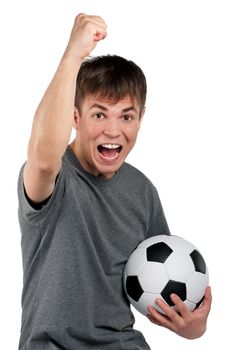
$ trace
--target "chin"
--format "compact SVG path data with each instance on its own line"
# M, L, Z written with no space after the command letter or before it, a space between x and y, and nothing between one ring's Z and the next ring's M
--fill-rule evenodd
M115 161L105 160L100 157L99 158L99 154L97 154L93 162L95 168L97 173L102 175L103 176L108 176L112 174L112 176L118 171L123 164L125 159L124 158L126 157L119 156L118 159L114 160Z

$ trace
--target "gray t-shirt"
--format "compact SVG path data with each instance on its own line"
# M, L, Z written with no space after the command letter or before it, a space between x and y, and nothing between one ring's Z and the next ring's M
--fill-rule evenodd
M123 268L131 253L141 241L151 236L161 234L170 234L157 191L150 181L137 169L125 162L111 180L94 177L83 169L69 146L63 158L62 167L50 200L39 210L34 209L29 203L25 195L23 180L23 166L20 172L18 185L19 207L19 221L22 237L23 278L21 335L19 345L19 350L90 350L123 350L150 349L142 334L133 328L134 318L123 290ZM144 317L144 323L149 321Z

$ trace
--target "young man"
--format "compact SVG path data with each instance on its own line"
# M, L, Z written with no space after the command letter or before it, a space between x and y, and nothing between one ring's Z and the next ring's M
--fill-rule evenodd
M124 265L134 248L143 240L153 235L170 234L156 189L144 175L124 161L135 143L145 109L146 81L141 69L132 62L117 56L105 56L84 60L91 53L97 42L106 37L106 24L100 17L81 14L76 18L68 44L59 66L35 114L28 150L28 159L20 171L18 187L19 199L19 219L22 235L22 246L24 277L24 286L22 296L22 323L19 350L72 350L99 349L103 350L138 349L149 349L142 334L133 328L134 318L123 290L122 278ZM179 312L174 311L162 302L157 301L167 316L160 315L151 305L148 310L150 321L167 328L186 338L195 338L204 334L211 301L211 291L207 288L203 306L191 314L178 297L171 296ZM76 139L68 146L73 125L77 132Z

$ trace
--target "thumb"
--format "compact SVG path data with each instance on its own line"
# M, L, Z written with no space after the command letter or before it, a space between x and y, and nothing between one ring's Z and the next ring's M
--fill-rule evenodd
M206 289L203 303L201 309L202 309L207 312L207 314L210 312L212 301L211 287L209 285Z

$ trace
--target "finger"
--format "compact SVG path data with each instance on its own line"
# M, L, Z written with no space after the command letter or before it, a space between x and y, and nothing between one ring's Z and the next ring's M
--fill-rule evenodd
M98 28L106 31L107 29L107 24L106 26L105 22L101 21L91 20L89 20L89 23L92 23L94 25Z
M155 302L168 318L172 321L176 323L179 321L180 317L177 312L176 312L174 308L171 307L161 299L159 297Z
M172 325L171 322L166 315L164 315L157 311L152 305L148 306L148 311L152 318L154 324L156 322L158 324L163 326L164 327L172 329L171 328Z
M104 21L99 19L94 18L90 18L89 20L88 18L88 23L92 24L94 29L94 41L99 41L105 39L107 35L107 27Z
M107 26L104 20L99 16L90 16L84 15L82 18L82 20L87 21L88 21L88 22L100 27L105 30L107 29Z
M101 16L93 15L88 15L84 13L80 13L76 16L76 20L78 17L79 19L84 18L90 19L98 21L103 21L104 23L104 21Z
M191 312L189 311L187 307L184 303L179 296L173 293L173 294L170 295L170 297L176 308L177 312L186 320L191 316Z
M190 320L191 316L191 312L189 311L186 313L184 317L180 314L177 312L180 312L173 307L171 307L167 304L161 299L158 298L155 302L159 307L165 314L167 318L168 321L164 322L166 323L166 327L175 332L178 328L179 329L183 328L187 321L188 322ZM180 299L180 309L183 308L183 303ZM184 303L184 307L186 307L185 305ZM185 309L184 313L186 311Z
M212 299L211 288L209 285L206 289L204 298L203 303L200 309L204 311L208 315L210 311L212 302Z
M151 322L159 326L161 325L158 321L153 318L149 313L147 316L147 317Z
M90 20L94 21L95 23L101 26L106 29L107 29L107 27L106 23L101 17L97 16L90 16Z
M106 35L107 37L107 32L104 30L96 30L94 37L94 41L99 41L105 39Z
M84 25L95 25L93 26L100 30L99 31L103 30L106 31L107 27L106 23L105 22L101 17L97 16L90 16L83 13L81 13L76 17L75 22L80 23L81 23Z
M87 16L85 13L80 13L75 17L78 18L79 18Z

